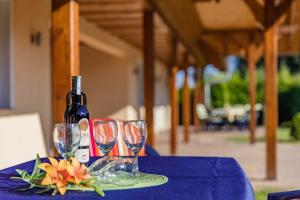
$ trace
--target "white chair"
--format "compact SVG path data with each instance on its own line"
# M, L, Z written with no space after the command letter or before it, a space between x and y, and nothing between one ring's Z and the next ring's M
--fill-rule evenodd
M208 113L206 108L204 104L199 103L198 105L197 103L196 110L197 114L199 119L202 120L206 120L208 117Z
M1 116L0 119L0 169L1 169L24 162L34 159L37 153L42 157L46 156L47 152L43 135L42 130L40 118L38 114L34 113L32 114L13 115L7 116Z

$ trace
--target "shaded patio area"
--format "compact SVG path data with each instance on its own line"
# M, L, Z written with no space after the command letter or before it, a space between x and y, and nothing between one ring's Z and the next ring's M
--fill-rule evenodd
M234 157L241 165L247 174L254 189L256 191L266 188L272 188L279 191L281 190L296 189L300 187L300 175L299 171L300 163L300 147L299 143L278 143L278 179L271 181L265 179L265 143L262 141L255 144L250 144L244 141L241 141L241 137L245 136L247 139L247 131L232 130L230 131L217 131L213 132L211 131L191 132L191 139L190 143L183 143L181 141L178 145L178 156L201 156ZM157 149L161 155L169 155L168 140L168 133L157 135ZM184 136L182 126L178 130L178 140L182 141ZM264 136L264 128L258 127L257 134L258 138Z

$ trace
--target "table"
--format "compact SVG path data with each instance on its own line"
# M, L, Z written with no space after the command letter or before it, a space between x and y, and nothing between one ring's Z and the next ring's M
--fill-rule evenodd
M300 190L296 190L294 191L281 192L275 193L270 193L268 196L268 200L293 200L300 199Z
M194 200L192 199L203 200L254 200L254 196L252 188L245 174L239 165L234 159L230 158L200 157L178 157L150 156L148 157L139 158L140 167L140 171L148 173L152 173L166 175L169 179L168 183L160 186L138 189L114 191L107 191L105 198L100 198L95 193L89 192L80 192L70 191L63 196L58 195L54 197L46 195L38 195L31 191L21 192L11 191L7 191L7 186L13 187L17 184L8 178L8 177L14 174L14 170L17 168L28 170L32 169L34 162L32 161L9 168L0 171L0 200L40 200L49 199L53 200L60 199L83 199L87 200L98 199L109 199L116 200L133 199L151 200L168 199L172 200L183 199Z

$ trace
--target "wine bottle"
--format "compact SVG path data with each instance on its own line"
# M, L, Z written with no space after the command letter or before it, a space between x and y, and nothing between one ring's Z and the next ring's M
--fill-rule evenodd
M64 116L65 122L66 123L78 123L81 130L81 138L80 142L79 147L75 153L75 157L79 162L83 163L87 163L89 160L89 144L90 140L89 117L89 112L87 108L87 102L86 95L81 90L81 76L72 76L72 90L67 94L66 99L66 108Z

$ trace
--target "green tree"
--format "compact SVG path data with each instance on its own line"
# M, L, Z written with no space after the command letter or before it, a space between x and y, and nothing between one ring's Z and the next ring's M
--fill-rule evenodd
M224 106L226 102L226 94L224 93L228 92L226 90L226 85L223 83L218 83L220 84L215 84L211 86L211 103L212 107L216 108L223 107L225 107Z
M227 85L229 96L229 104L233 105L240 104L247 104L249 100L248 91L248 83L247 78L242 78L240 73L234 73L231 78L227 83Z

